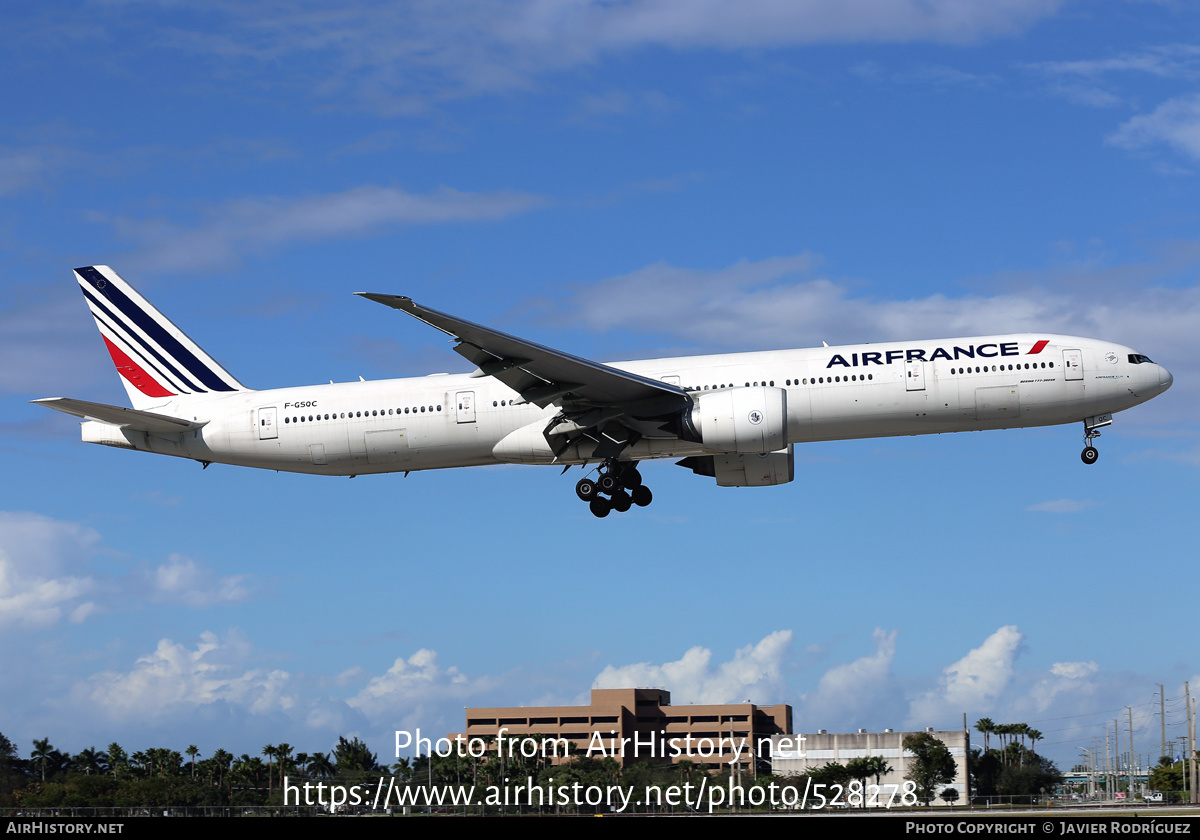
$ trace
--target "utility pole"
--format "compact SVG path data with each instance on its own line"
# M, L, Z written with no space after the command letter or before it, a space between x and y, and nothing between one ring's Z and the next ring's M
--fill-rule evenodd
M1113 798L1111 750L1112 746L1110 733L1108 731L1106 725L1105 742L1105 798L1110 800Z
M1114 771L1114 783L1113 787L1114 793L1118 792L1120 779L1121 767L1121 754L1119 742L1119 719L1114 719L1114 761L1113 765Z
M1162 752L1159 754L1164 756L1168 755L1166 746L1165 727L1165 694L1163 685L1160 683L1160 714L1161 736L1160 742L1162 746Z
M1132 801L1134 788L1134 748L1133 733L1132 710L1131 706L1127 708L1129 723L1129 749L1128 776L1129 782L1127 790L1128 799Z
M1190 792L1189 803L1194 804L1200 803L1200 793L1197 789L1196 748L1196 725L1195 700L1190 697L1190 684L1185 680L1185 702L1187 713L1187 768L1186 780L1190 783Z

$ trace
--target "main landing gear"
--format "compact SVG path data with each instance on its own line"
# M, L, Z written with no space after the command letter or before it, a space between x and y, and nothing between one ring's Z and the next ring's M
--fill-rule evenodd
M626 512L634 505L644 507L650 504L653 497L651 492L643 483L635 462L620 462L611 458L604 461L595 480L585 477L576 484L576 493L581 500L588 503L591 511L596 517L603 518L611 511Z

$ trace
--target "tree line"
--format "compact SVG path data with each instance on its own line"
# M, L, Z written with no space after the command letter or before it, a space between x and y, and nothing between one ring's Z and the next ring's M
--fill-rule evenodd
M1044 737L1042 733L1025 723L998 724L986 717L978 720L973 727L983 735L984 743L983 748L972 748L971 755L972 792L979 796L1033 796L1051 793L1063 783L1063 776L1053 761L1037 754L1033 746ZM994 735L998 746L991 746Z
M104 749L88 747L72 755L53 746L48 738L35 739L28 758L21 758L15 745L0 733L0 807L82 807L105 806L130 807L224 805L264 805L276 799L284 776L327 779L380 770L376 757L361 740L341 737L331 753L296 752L290 744L265 745L259 755L236 755L220 748L204 759L195 744L182 752L168 748L149 748L129 753L116 741Z

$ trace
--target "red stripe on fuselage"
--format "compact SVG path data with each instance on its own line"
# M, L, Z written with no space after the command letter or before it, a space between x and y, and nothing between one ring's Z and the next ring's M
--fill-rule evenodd
M1038 340L1034 345L1027 354L1038 354L1049 344L1049 340Z
M112 359L119 373L136 388L144 394L151 397L166 397L176 395L165 388L124 353L106 337L102 336Z

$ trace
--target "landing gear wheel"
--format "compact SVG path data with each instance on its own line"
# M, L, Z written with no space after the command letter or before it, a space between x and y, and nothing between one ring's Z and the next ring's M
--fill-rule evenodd
M605 473L600 476L597 482L601 493L611 494L618 490L620 486L620 482L614 473Z
M620 475L620 481L623 487L631 490L642 485L642 476L635 466L631 466L624 469Z
M611 501L602 497L598 496L590 501L589 506L592 514L598 518L603 518L608 515L612 508Z
M1097 449L1091 446L1088 446L1082 451L1081 456L1083 463L1090 465L1096 462L1099 454Z
M629 510L633 503L632 499L629 494L623 490L619 490L613 495L611 503L613 508L617 511L622 513Z
M575 489L579 499L586 502L590 502L597 497L598 491L596 483L590 479L584 478L578 482Z
M651 502L653 497L649 488L643 485L639 485L630 491L630 497L634 504L643 507L648 506Z

